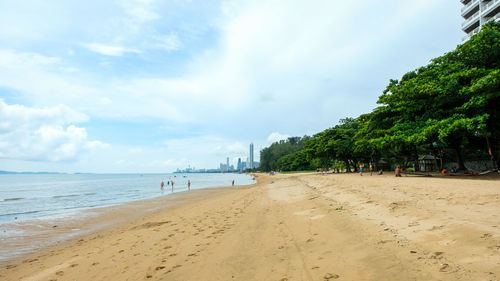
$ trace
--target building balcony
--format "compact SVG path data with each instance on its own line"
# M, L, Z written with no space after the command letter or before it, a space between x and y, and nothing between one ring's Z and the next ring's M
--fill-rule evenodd
M461 13L464 18L468 18L467 17L466 15L470 13L470 11L476 8L479 4L479 0L473 0L469 2L466 5L461 8Z
M471 26L477 22L479 22L480 17L480 13L478 12L477 11L474 15L467 19L462 23L462 28L464 31L468 29Z
M481 27L480 29L480 26L477 27L469 33L462 38L463 43L464 42L468 40L469 38L470 40L470 37L480 31Z
M488 1L484 1L481 6L481 11L484 11L494 6L494 5L499 3L500 1L498 0L492 0Z
M481 13L485 16L490 15L488 16L493 16L499 12L497 9L499 9L500 5L500 0L492 0L488 2L484 2L481 6ZM496 11L493 13L491 12Z
M488 18L484 18L484 23L486 23L493 20L500 20L500 13L498 14L497 14L494 16Z

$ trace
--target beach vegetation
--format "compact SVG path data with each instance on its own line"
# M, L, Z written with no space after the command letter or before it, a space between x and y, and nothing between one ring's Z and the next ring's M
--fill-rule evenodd
M482 27L481 31L452 51L431 60L429 64L408 72L399 79L391 79L377 101L378 106L369 113L363 114L355 118L345 118L340 120L339 124L318 133L311 137L297 137L275 143L261 151L261 169L265 171L274 170L305 170L313 168L343 168L347 171L356 171L361 163L373 163L375 169L379 169L380 163L388 163L392 166L412 167L415 171L419 170L418 160L421 155L431 155L437 159L448 161L455 162L462 169L466 169L465 160L494 160L497 168L500 164L500 23L492 21Z

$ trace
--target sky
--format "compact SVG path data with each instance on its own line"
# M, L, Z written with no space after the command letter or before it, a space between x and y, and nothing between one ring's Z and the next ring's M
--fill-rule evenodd
M256 161L260 150L275 141L292 136L312 135L337 124L340 119L370 112L390 79L398 79L405 73L427 64L429 60L454 49L465 35L461 30L460 1L440 0L376 0L354 1L324 0L168 0L85 0L1 0L0 19L0 170L27 171L120 173L163 173L186 167L215 168L229 156L231 164L249 157L249 143L254 142Z

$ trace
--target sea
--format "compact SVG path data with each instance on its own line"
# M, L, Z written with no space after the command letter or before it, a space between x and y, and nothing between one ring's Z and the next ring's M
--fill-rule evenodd
M234 180L236 186L247 185L256 183L249 174L225 173L194 173L184 174L177 173L173 174L0 174L0 245L7 243L12 243L18 238L36 235L33 226L51 224L59 220L70 219L89 210L168 195L179 192L187 191L187 181L191 181L191 190L197 189L230 186ZM0 249L0 261L8 258ZM16 252L22 253L34 247L26 247ZM30 233L25 233L23 226L29 225ZM170 184L173 179L175 183L173 192ZM165 185L163 191L160 185L163 180Z

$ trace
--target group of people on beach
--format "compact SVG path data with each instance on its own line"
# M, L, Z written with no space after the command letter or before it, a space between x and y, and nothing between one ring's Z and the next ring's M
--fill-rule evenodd
M396 177L400 177L403 175L401 175L403 171L400 167L401 166L397 166L395 170L395 175ZM359 172L360 170L360 175L363 176L364 168L365 166L363 162L362 164L361 162ZM370 161L369 166L370 175L373 175L373 171L374 171L372 163ZM379 174L377 175L381 175L383 174L383 170L381 168L377 173Z
M373 174L374 169L372 163L370 162L369 164L369 168L370 176L374 175ZM364 171L364 167L365 167L364 163L361 163L360 166L360 175L362 176ZM378 175L382 175L383 174L383 170L381 168L377 173Z
M171 191L174 192L174 185L175 183L173 179L172 181L170 176L169 179L167 182L167 186L170 185L171 185ZM161 191L164 191L165 185L164 181L162 180L160 185L161 187ZM188 178L187 185L188 190L190 190L191 184L191 182ZM233 178L232 182L232 186L236 185L235 184L235 180Z
M171 190L172 192L174 191L174 187L175 183L174 180L170 179L172 178L170 176L169 179L167 182L167 186L171 186ZM161 187L161 191L163 191L165 186L165 184L163 180L162 180L160 185ZM188 186L188 190L190 190L191 183L189 179L187 185Z

